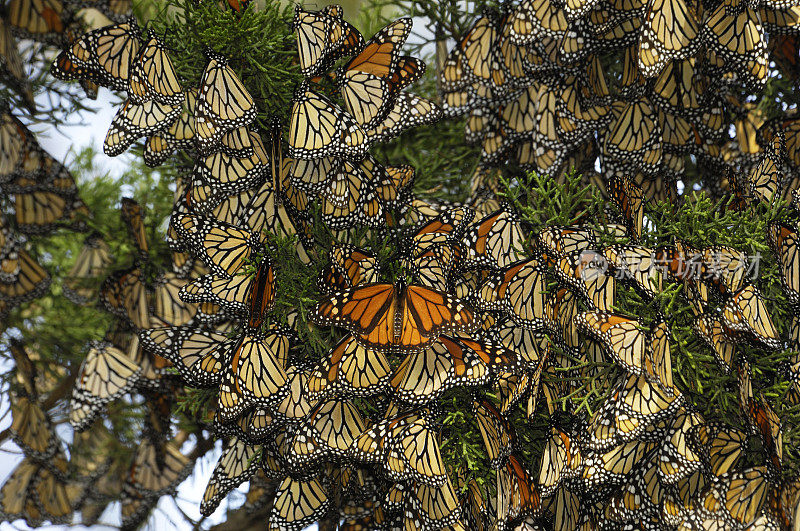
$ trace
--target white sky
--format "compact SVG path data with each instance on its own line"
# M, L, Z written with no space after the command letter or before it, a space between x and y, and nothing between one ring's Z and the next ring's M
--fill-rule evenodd
M95 115L89 112L84 113L83 119L85 123L57 128L43 124L36 124L29 127L34 131L41 146L56 159L62 162L66 161L68 168L74 157L74 152L92 144L100 155L94 160L99 169L107 170L113 175L120 175L125 169L132 156L126 152L116 157L108 157L103 152L103 144L107 131L118 107L112 102L117 101L118 97L105 88L100 88L98 97L96 101L86 100L85 104L91 108L96 109Z

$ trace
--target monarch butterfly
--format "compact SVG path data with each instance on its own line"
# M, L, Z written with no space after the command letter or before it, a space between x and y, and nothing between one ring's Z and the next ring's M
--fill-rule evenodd
M247 408L244 412L230 422L222 422L218 414L215 418L214 425L215 433L221 437L236 437L249 444L257 445L271 437L275 437L277 430L282 429L284 423L279 420L265 408L256 406ZM261 457L266 457L264 453Z
M5 15L13 33L17 34L18 37L43 42L55 42L64 30L66 15L63 3L58 0L10 0L6 6Z
M725 0L711 13L704 26L702 33L712 50L725 60L741 67L737 70L744 78L745 82L754 87L761 87L767 80L767 44L760 15L756 10L745 3L741 3L737 0Z
M612 176L608 186L608 190L610 198L622 213L624 217L625 223L630 235L636 239L640 238L642 230L644 210L644 201L642 189L628 177Z
M20 446L28 457L45 462L51 459L59 448L52 423L49 417L35 397L20 396L12 395L10 406L12 417L10 432L14 442Z
M263 241L266 232L274 234L283 238L292 238L299 237L295 245L295 250L299 258L303 263L308 264L310 260L305 247L307 241L304 236L305 225L297 225L288 212L283 202L276 195L275 190L269 182L265 182L256 192L247 206L245 216L245 225Z
M402 92L397 95L396 101L388 114L381 122L371 128L366 128L362 131L369 143L386 142L396 137L408 129L437 122L442 117L442 111L434 102L413 94Z
M504 418L499 410L490 402L486 398L473 401L473 408L491 467L496 469L503 468L517 444L517 435L512 425Z
M572 291L567 288L560 288L557 292L546 299L544 325L554 339L564 348L574 352L580 348L580 340L577 323L578 299Z
M479 83L488 86L492 86L492 71L493 63L499 31L498 18L490 11L485 11L475 22L461 41L456 47L465 78L471 83Z
M100 288L100 299L103 306L107 311L140 329L149 327L150 321L148 297L141 270L137 267L116 271L107 277Z
M487 133L490 126L496 126L487 113L491 112L484 108L476 108L471 111L468 116L465 128L465 139L468 144L479 144Z
M555 259L580 253L582 251L596 248L596 237L593 229L586 227L575 226L571 227L548 227L541 230L537 236L537 242L540 249L547 259L551 261L555 265Z
M397 398L403 402L415 405L423 405L439 397L445 391L454 386L479 386L489 382L490 370L503 367L513 366L516 360L512 353L492 345L444 336L440 337L426 349L408 355L396 370L390 383Z
M599 129L605 126L611 117L610 109L602 105L590 105L582 102L579 92L580 86L576 84L566 86L556 105L558 120L556 124L558 137L562 139L564 143L573 146L579 145L586 140L594 129Z
M439 82L442 89L445 93L452 93L463 89L469 84L470 80L463 66L464 58L463 49L459 46L455 46L449 52L439 73Z
M783 179L782 164L785 157L785 138L782 131L778 131L768 145L759 164L755 167L749 177L750 188L752 195L760 201L771 202L774 196L778 194L783 183Z
M121 520L122 526L134 528L142 524L148 517L151 511L158 501L159 497L151 494L138 492L135 488L125 484L122 490L121 505Z
M679 411L675 418L673 419L667 435L658 452L658 475L664 484L674 484L679 480L685 478L699 469L702 465L701 456L689 445L689 434L692 429L703 424L703 419L699 414L686 411Z
M372 283L378 281L378 268L375 257L372 253L358 248L349 244L334 245L329 254L331 263L322 272L318 278L317 285L320 291L326 294L330 294L368 283Z
M370 396L384 391L387 387L392 374L391 367L383 354L375 350L362 347L352 336L347 336L331 349L308 378L308 397L313 400L324 400L332 396Z
M237 274L252 254L260 249L261 245L257 235L249 231L202 216L180 215L171 219L171 224L197 256L201 258L214 274L229 277Z
M110 248L98 234L93 233L86 238L73 266L68 272L63 287L64 295L75 304L86 304L96 296L98 290L89 286L92 281L99 278L111 264Z
M505 207L489 215L472 225L463 238L465 252L462 268L479 267L503 268L508 266L520 257L523 239L520 224L516 216L509 208Z
M482 491L476 480L472 479L468 483L459 478L460 488L461 493L459 497L459 502L462 509L462 518L464 525L470 528L483 531L483 516L482 512L486 504Z
M569 22L563 9L559 8L548 0L542 3L537 3L532 0L524 0L513 13L510 21L511 27L511 39L518 44L530 44L541 36L550 38L556 41L569 29Z
M39 526L43 520L49 520L53 523L65 523L72 514L73 507L79 501L84 489L77 484L67 484L55 477L53 472L29 459L24 459L14 469L0 490L0 509L6 519L13 520L21 518L30 526Z
M431 246L444 243L455 243L462 239L475 214L473 210L465 207L450 208L440 214L438 212L434 218L415 230L411 238L412 252L417 256Z
M481 285L474 298L477 307L486 310L503 310L510 313L513 320L519 325L532 330L541 329L545 324L545 318L546 280L543 269L535 258L514 263L501 272L490 277Z
M560 259L556 271L558 277L582 295L585 301L595 308L601 311L610 311L614 305L615 285L615 278L605 273L605 261L601 254L590 251L583 251L577 256L568 256Z
M256 189L249 189L228 196L223 190L216 190L216 186L202 185L191 186L191 202L196 213L212 217L229 224L242 224L245 220L248 204L256 193Z
M634 374L642 374L647 347L646 334L638 321L623 316L605 312L585 312L577 316L576 321L579 328L602 344L608 354L628 372Z
M548 342L546 334L533 332L517 325L511 320L499 322L487 331L486 338L492 342L516 353L519 360L527 370L536 370L541 367L547 354Z
M712 246L701 250L704 277L707 282L715 287L723 294L735 292L742 288L746 279L745 276L748 270L748 263L744 252L725 246Z
M657 472L657 466L653 463L645 463L634 471L628 485L622 487L610 497L609 510L605 511L611 520L627 521L632 519L647 518L647 514L654 508L661 509L662 501L666 496L665 488L661 485ZM660 518L655 517L656 521L660 523Z
M616 415L616 409L613 400L607 400L593 413L589 420L587 432L581 441L588 450L595 451L604 451L622 442L624 438L617 428Z
M745 104L746 113L735 121L736 134L739 150L748 162L755 160L762 154L763 150L758 141L759 131L766 121L764 112L751 104Z
M160 320L173 326L182 326L190 323L196 315L198 309L195 305L186 303L180 299L179 294L186 281L178 277L175 273L169 272L162 272L156 279L154 283L153 306L153 316Z
M379 422L360 434L349 450L351 457L362 462L380 464L391 480L402 481L413 481L436 487L444 485L448 479L442 460L439 447L427 421L415 414L411 413Z
M649 345L644 358L645 370L646 377L657 384L663 392L670 396L674 394L675 390L672 375L672 367L670 345L670 338L671 332L666 322L663 319L654 324L648 337Z
M307 466L327 456L342 457L346 456L349 448L364 430L363 420L354 404L344 399L335 399L324 402L317 406L298 428L287 460L296 467Z
M643 98L627 104L615 113L615 118L610 125L609 133L605 137L603 144L603 152L610 158L625 163L633 164L635 168L650 169L656 169L662 160L661 128L656 118L656 114L647 99Z
M307 77L312 77L325 70L338 58L344 55L349 55L363 48L364 40L360 33L342 18L340 9L330 6L318 12L306 11L297 6L292 26L297 33L297 45L301 72Z
M4 190L10 194L31 194L37 192L47 192L61 197L64 201L68 201L77 195L77 189L74 179L66 168L42 149L35 141L28 130L22 138L23 142L20 153L17 154L17 164L8 181L3 184Z
M265 316L274 306L275 295L274 276L274 270L269 259L263 259L254 275L240 274L230 278L211 275L205 276L190 283L181 288L181 297L185 300L192 302L210 302L218 305L234 314L248 316L248 326L252 328L258 328L263 321Z
M9 85L14 90L19 94L27 108L33 112L36 108L32 90L26 76L22 60L17 47L17 43L11 32L9 24L4 20L0 20L0 75Z
M258 186L265 180L268 171L267 160L260 137L256 133L250 132L250 138L254 149L252 155L245 157L232 157L222 150L198 159L195 164L193 177L197 177L212 190L218 193L239 193ZM195 183L194 188L199 188Z
M254 404L266 407L273 406L282 400L290 391L287 385L288 377L284 369L289 347L289 337L286 331L280 328L272 328L264 334L253 330L241 335L233 348L231 357L226 361L226 373L221 382L218 398L219 416L224 423L239 415L246 407Z
M554 88L544 83L538 83L529 87L527 91L522 91L518 99L510 101L503 109L501 116L510 131L524 137L532 136L534 141L542 145L555 146L563 143L558 135L557 122L557 108L561 98Z
M747 438L745 433L733 428L731 428L719 423L707 423L706 428L708 435L708 439L706 451L707 453L708 465L715 476L720 476L733 470L740 460L746 447Z
M309 160L288 158L282 161L282 166L289 166L288 170L281 170L281 174L285 171L290 175L292 183L299 188L310 193L319 193L328 181L331 173L336 170L341 161L338 157L323 157ZM284 178L279 178L278 183L282 182Z
M201 151L209 151L225 133L233 129L250 125L255 118L256 112L255 104L250 94L229 65L225 57L207 48L205 55L210 60L203 73L197 100L195 116L195 138Z
M97 29L83 35L60 53L53 64L50 71L56 78L64 80L85 79L122 92L128 90L132 65L141 47L141 35L135 20L131 18L125 22Z
M134 141L143 136L151 135L167 128L180 115L181 107L163 104L155 100L149 100L139 104L134 104L130 99L117 112L108 131L104 144L104 152L110 156L117 156L126 150Z
M87 354L81 366L73 392L71 405L70 422L76 430L82 430L89 426L103 406L128 392L136 383L142 372L141 368L123 352L108 342L93 341L89 344Z
M736 332L744 332L768 348L775 349L780 348L781 342L780 337L773 323L758 289L753 286L747 285L731 296L723 308L722 321L725 326Z
M146 44L142 47L131 68L129 84L129 97L133 103L140 104L149 100L155 100L162 104L176 107L181 105L185 96L178 80L176 71L167 53L163 42L157 35L151 35Z
M484 101L476 95L476 90L472 87L464 87L463 89L453 92L445 92L442 96L442 103L443 115L449 118L460 116L468 112L472 111Z
M124 197L121 201L121 215L134 242L140 255L146 257L148 252L148 245L144 220L144 213L141 206L134 200L130 198Z
M150 136L145 143L143 154L145 164L151 167L159 166L177 149L186 149L194 146L195 122L195 114L197 98L197 89L186 89L180 115L167 127Z
M254 144L256 144L261 151L264 151L263 143L260 140L260 135L252 131L247 127L240 127L231 130L226 133L220 138L220 143L214 148L217 148L230 157L243 158L251 157L254 152Z
M599 486L605 483L620 483L626 481L630 473L636 465L644 460L646 455L654 449L655 443L647 441L632 441L619 445L607 452L587 457L582 476L585 485L590 488Z
M499 117L494 114L487 115L487 121L485 129L480 137L481 155L481 161L486 164L495 165L500 163L508 157L508 153L513 148L516 135L512 135L510 130L501 121Z
M608 263L613 269L615 273L619 272L626 279L630 280L635 288L649 298L653 298L660 289L661 277L659 269L656 265L655 250L638 246L623 246L611 246L604 249L603 254Z
M790 302L794 305L800 304L800 269L800 261L797 254L797 231L792 227L782 223L772 223L769 228L769 241L779 260L781 276L781 281L784 291Z
M10 274L9 282L0 282L0 315L4 315L13 308L28 301L42 296L50 286L51 277L25 250L17 247L8 257L3 266Z
M640 436L649 429L649 425L665 418L669 418L683 402L681 395L674 393L670 395L662 390L660 386L650 384L644 376L628 376L619 383L612 397L615 410L617 427L622 437L635 437Z
M248 444L233 437L228 442L218 461L206 488L200 506L201 514L208 516L213 512L228 492L250 478L256 471L260 461L257 447Z
M513 523L530 518L537 518L541 511L541 496L537 487L523 463L520 456L514 454L509 457L504 467L497 470L497 517L499 522Z
M439 244L429 248L414 259L410 266L412 272L412 276L419 284L432 289L443 291L448 291L450 284L450 278L460 263L461 253L461 246L454 244Z
M329 510L330 502L326 490L319 478L313 478L305 480L296 480L289 477L282 480L277 489L269 520L269 530L274 531L281 530L298 531L318 520Z
M692 151L694 143L698 137L694 136L695 131L689 121L682 117L666 113L659 109L657 114L657 118L662 130L662 139L664 143L665 152L662 157L662 165L670 170L676 176L682 175L685 168L684 158L674 152Z
M343 67L337 71L336 79L342 93L346 109L355 119L358 124L365 128L371 128L384 118L394 104L397 88L392 82L398 68L400 60L399 50L410 33L412 22L410 18L401 18L391 23L375 34L360 52ZM399 74L395 80L400 81Z
M11 180L16 174L27 145L31 143L31 136L25 127L15 116L4 110L0 116L0 183L4 184Z
M83 230L85 226L84 217L89 217L88 209L82 200L69 193L52 192L45 189L27 192L22 191L13 195L15 211L16 230L21 233L28 234L44 234L52 231L57 227L66 227L75 230Z
M233 346L233 342L223 332L199 330L191 326L157 328L141 330L139 334L144 348L153 354L169 360L178 370L187 385L195 387L209 387L218 385L222 374L224 363L228 349Z
M306 82L296 90L291 113L289 135L289 155L294 158L312 159L330 156L342 157L355 161L362 159L366 153L368 145L368 139L366 134L356 121L325 97L310 90Z
M543 452L538 483L541 487L541 494L546 497L552 495L563 481L579 476L582 472L583 462L583 455L579 443L566 433L556 428L552 428L550 436Z
M753 467L740 471L730 472L722 475L702 493L698 502L709 512L722 512L726 524L746 527L754 523L771 494L772 490L765 467Z
M450 528L458 530L460 526L461 509L454 489L449 479L441 486L434 487L421 483L412 486L406 496L403 514L403 524L406 529L419 529L430 528L435 529Z
M318 402L318 400L309 397L307 391L311 371L307 371L293 366L291 366L286 369L288 393L280 403L271 408L271 412L279 419L286 420L294 420L301 419L309 415Z
M162 458L157 457L160 452L146 437L138 447L126 479L127 484L144 495L158 496L172 493L177 486L191 471L190 460L181 453L173 441L166 442L163 446L163 454Z
M644 76L653 77L659 74L669 60L684 59L694 54L700 41L698 37L700 31L699 22L693 8L689 6L682 0L653 0L648 6L648 11L644 18L639 46L638 65Z
M131 0L90 0L84 3L97 10L113 21L118 22L123 21L130 16L131 10Z
M758 398L753 397L751 391L745 405L749 421L754 431L760 437L766 458L766 466L771 476L777 477L782 469L783 432L780 418L761 394Z
M385 223L384 206L371 184L376 176L363 164L357 166L347 161L343 161L339 169L333 172L328 184L321 192L320 205L322 220L332 229L347 229L357 223L379 228Z
M364 285L324 298L317 304L314 315L315 321L322 326L335 325L344 327L355 333L359 342L365 347L383 351L415 352L425 347L437 336L443 333L466 332L473 330L476 326L473 312L463 304L444 293L414 285L373 283Z

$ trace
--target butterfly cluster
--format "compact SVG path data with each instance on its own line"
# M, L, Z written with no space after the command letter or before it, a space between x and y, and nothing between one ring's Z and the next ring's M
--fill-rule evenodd
M21 304L42 296L48 289L50 282L49 274L28 251L27 238L45 235L61 228L81 230L90 212L78 195L78 191L74 178L66 168L40 147L33 134L6 108L0 115L0 151L0 190L2 194L0 201L3 210L0 214L0 318L4 318L10 311Z
M308 78L323 76L337 58L351 56L347 62L330 74L341 97L343 107L338 106L306 81L297 89L292 106L288 135L288 154L295 160L285 163L287 204L300 218L309 219L308 205L318 203L322 222L334 230L348 229L356 224L379 228L397 221L392 219L392 213L407 208L415 171L409 165L384 167L367 152L371 145L393 139L406 129L438 121L442 112L434 102L402 90L420 78L426 65L417 58L402 55L400 51L411 31L412 21L406 18L391 22L366 42L357 30L342 19L341 8L333 6L318 12L310 12L297 8L293 23L297 36L300 70Z
M795 6L767 3L525 1L481 14L447 57L440 57L441 106L406 90L424 74L425 63L402 52L412 28L412 19L392 20L368 39L344 19L339 5L310 12L297 6L291 26L297 47L297 79L287 123L266 114L239 62L207 47L195 80L153 28L144 33L133 18L122 18L69 41L50 68L55 78L98 84L126 94L104 141L106 154L116 156L143 139L141 152L146 165L177 167L171 215L164 225L168 249L154 244L152 214L132 198L119 202L131 253L114 258L100 233L91 233L63 281L63 294L77 305L97 304L111 316L106 334L88 343L73 382L61 375L36 374L35 347L15 342L11 434L26 457L0 489L0 514L4 520L67 522L75 510L93 524L112 501L121 501L122 528L136 529L221 438L222 449L200 503L200 513L210 517L241 485L249 485L242 510L265 519L270 529L301 529L326 520L344 529L788 529L796 518L800 486L786 439L795 440L786 405L800 403L799 324L794 316L787 334L782 325L782 300L795 315L800 304L795 240L800 195L791 206L774 206L794 189L792 122L762 119L762 111L736 92L763 88L773 35L792 37ZM466 114L467 141L481 144L481 160L464 204L429 201L414 192L415 168L384 164L375 148L410 129ZM75 183L8 112L0 141L25 143L25 150L3 149L9 194L50 194L75 199ZM46 287L46 278L34 283L11 230L0 233L0 291L6 284L25 286L16 306ZM703 201L678 200L677 181L689 184L684 163L717 169L697 186L730 197L718 213L699 212ZM52 387L65 378L70 386L69 421L76 434L67 450L56 433ZM76 225L75 207L7 225L23 235ZM106 421L123 408L142 417L124 433ZM560 176L572 167L600 174L582 191L574 192L578 178ZM770 254L763 279L754 274L754 248ZM247 21L255 7L229 1L234 19ZM738 223L759 229L758 241L736 237ZM622 72L607 72L608 56L622 52ZM728 110L736 109L736 123L727 128ZM524 189L523 181L545 183L539 189ZM670 209L655 199L675 198Z
M22 46L17 39L33 41L49 46L59 46L69 41L75 32L82 31L86 24L78 13L81 9L92 8L105 20L125 15L130 11L130 2L76 2L13 0L0 8L0 81L8 90L8 99L0 107L0 208L0 318L4 318L13 308L43 295L49 289L50 275L30 253L30 239L50 234L61 228L83 230L90 215L88 208L80 198L75 180L67 168L43 149L32 132L21 119L23 106L32 114L38 110L26 72ZM96 97L96 85L91 89Z
M507 162L554 177L574 168L588 175L598 171L605 181L612 175L629 175L654 199L675 199L677 182L689 179L716 196L728 192L742 201L767 199L791 187L797 166L792 111L770 120L748 98L762 90L771 74L770 60L789 77L796 68L791 63L797 39L800 8L790 2L701 2L678 0L635 2L578 1L573 4L555 1L528 0L483 13L450 52L439 74L446 116L467 115L466 140L480 145L482 166L502 166ZM472 177L480 185L482 171ZM788 136L788 161L783 135Z
M37 106L29 78L25 71L25 61L33 58L34 54L28 53L25 59L18 41L32 41L49 46L63 46L72 41L75 36L93 24L105 25L113 21L119 21L130 15L131 7L131 0L26 0L11 0L4 4L0 10L0 79L29 111L35 113ZM90 80L80 82L88 98L97 98L98 85ZM95 13L87 17L88 9Z

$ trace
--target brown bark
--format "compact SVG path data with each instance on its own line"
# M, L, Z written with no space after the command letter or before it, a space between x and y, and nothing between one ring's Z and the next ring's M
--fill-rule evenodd
M264 498L268 498L260 508L254 511L244 506L227 512L225 521L217 525L211 527L209 531L259 531L267 529L269 518L273 503L277 483L271 481L264 494Z
M228 512L226 521L211 527L209 531L259 531L267 529L271 505L270 503L270 507L266 507L254 512L249 512L243 507Z

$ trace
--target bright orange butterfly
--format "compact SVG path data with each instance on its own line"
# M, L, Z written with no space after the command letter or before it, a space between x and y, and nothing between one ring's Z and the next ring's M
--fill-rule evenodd
M356 334L357 340L365 347L383 351L408 352L419 351L440 335L458 332L471 332L477 325L472 310L454 298L442 292L416 285L371 283L340 292L323 299L318 303L314 316L316 322L321 325L334 325L344 327Z

